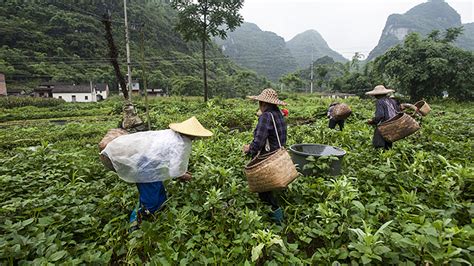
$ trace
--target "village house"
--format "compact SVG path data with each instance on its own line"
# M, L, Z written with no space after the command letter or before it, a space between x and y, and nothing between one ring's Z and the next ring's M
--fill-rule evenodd
M166 94L164 90L156 88L147 88L147 92L148 96L152 97L163 96ZM144 96L144 90L140 88L139 82L135 81L136 82L132 82L132 95L139 95ZM123 96L123 94L121 91L121 87L119 84L119 95Z
M68 102L95 102L103 100L107 98L109 94L109 88L107 84L93 84L92 82L88 84L76 84L54 83L45 83L38 86L34 91L34 97L41 97L62 99Z
M165 92L161 89L151 88L147 88L147 95L151 97L164 96L165 94ZM135 95L139 95L144 96L144 90L141 90L132 88L132 94Z
M26 90L18 88L9 88L7 91L7 96L30 96L26 91Z
M40 84L37 88L34 89L33 96L35 97L48 98L52 98L52 90L54 87L54 83L42 83L44 84Z

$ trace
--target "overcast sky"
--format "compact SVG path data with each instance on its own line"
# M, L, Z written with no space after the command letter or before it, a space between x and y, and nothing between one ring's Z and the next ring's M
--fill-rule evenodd
M299 33L311 29L317 30L332 48L347 58L351 58L355 52L361 52L366 56L377 44L388 16L394 13L402 14L417 5L427 1L421 0L245 0L243 9L241 11L245 21L257 24L262 30L275 32L287 41ZM474 0L447 0L445 1L460 14L462 23L473 22L474 10Z

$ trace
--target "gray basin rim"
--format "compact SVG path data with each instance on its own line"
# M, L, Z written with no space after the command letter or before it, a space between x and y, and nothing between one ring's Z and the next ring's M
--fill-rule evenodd
M341 157L345 155L347 153L344 150L334 146L318 144L310 143L305 143L301 144L295 144L290 146L290 151L298 155L307 157L308 156L320 156L318 157L325 156L334 156ZM323 148L321 153L312 153L304 152L296 150L296 147L302 147L304 146L311 146L316 147Z

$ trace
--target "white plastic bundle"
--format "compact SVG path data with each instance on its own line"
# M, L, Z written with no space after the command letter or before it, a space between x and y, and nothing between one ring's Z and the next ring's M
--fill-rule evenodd
M164 180L181 176L186 173L191 152L191 140L170 129L166 130L141 132L121 136L111 141L101 153L106 155L112 163L119 177L127 182L134 183L147 183Z

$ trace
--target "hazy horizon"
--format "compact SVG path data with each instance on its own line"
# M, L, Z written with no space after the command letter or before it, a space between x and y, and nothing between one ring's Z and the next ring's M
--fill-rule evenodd
M262 30L274 32L288 41L298 34L311 29L318 31L323 37L331 48L349 59L357 52L367 55L377 44L389 14L402 14L417 5L428 1L425 0L365 0L361 1L345 0L255 0L245 0L242 12L245 22L256 23ZM473 22L474 5L472 0L445 0L448 4L460 14L462 23L464 24Z

